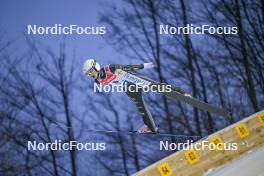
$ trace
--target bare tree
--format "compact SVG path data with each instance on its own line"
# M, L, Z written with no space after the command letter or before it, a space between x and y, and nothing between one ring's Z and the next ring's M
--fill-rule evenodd
M66 168L62 163L66 163L64 157L59 153L53 150L45 152L40 152L28 151L26 141L41 141L45 143L52 143L60 135L64 142L75 141L73 119L76 123L80 121L76 118L79 113L73 111L72 102L76 100L73 98L74 64L66 60L65 50L62 44L59 56L56 56L53 51L47 50L45 58L35 43L29 41L31 47L31 51L27 57L12 60L12 58L7 57L2 59L3 71L4 74L1 78L1 102L5 102L4 105L9 107L9 112L5 109L1 110L7 125L12 127L5 131L3 135L11 139L10 144L13 143L18 146L15 150L22 151L22 158L25 158L25 166L28 175L38 172L36 168L42 168L51 175L63 175L67 174L78 175L77 166L77 154L75 150L69 150L69 158L71 169ZM44 160L38 159L39 156ZM58 122L64 125L58 125ZM37 167L33 167L38 163ZM34 162L36 159L38 162Z

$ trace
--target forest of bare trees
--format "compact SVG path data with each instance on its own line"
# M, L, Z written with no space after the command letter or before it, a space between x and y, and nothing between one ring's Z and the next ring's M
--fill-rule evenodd
M144 95L151 112L161 132L191 135L206 136L248 115L264 108L264 2L260 0L199 0L195 1L187 0L123 0L125 1L105 4L100 16L100 21L107 26L107 34L104 38L107 44L114 48L123 60L111 60L110 63L134 63L153 62L156 68L143 73L155 80L179 86L191 93L193 97L229 110L232 115L232 120L227 120L208 112L204 112L183 103L152 93ZM177 142L185 139L164 137L152 135L133 135L118 133L93 133L92 130L134 131L142 124L141 116L136 110L135 105L124 95L116 93L92 93L92 84L82 74L81 70L83 58L76 58L67 51L67 41L62 41L58 51L42 45L29 37L24 37L28 48L21 57L14 57L10 51L15 41L6 40L4 34L0 36L0 67L1 71L0 82L0 175L131 175L174 151L159 151L159 140L165 140ZM64 142L76 140L81 141L104 141L108 147L106 151L57 151L53 150L36 152L27 150L27 141L32 140L46 142L51 142L59 138ZM238 26L238 35L215 35L207 34L198 36L185 34L179 35L159 35L159 24L179 26L208 24L212 26Z

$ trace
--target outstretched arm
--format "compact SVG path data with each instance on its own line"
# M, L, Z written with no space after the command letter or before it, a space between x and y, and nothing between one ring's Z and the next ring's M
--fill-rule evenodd
M142 69L152 68L155 66L151 63L143 63L145 64L135 65L126 65L114 64L110 64L110 69L113 70L120 69L126 71L136 71Z

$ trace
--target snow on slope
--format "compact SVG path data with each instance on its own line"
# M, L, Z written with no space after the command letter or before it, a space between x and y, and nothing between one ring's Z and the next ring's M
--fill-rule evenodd
M204 175L207 176L264 176L264 146L257 150L248 152L248 153L242 156L238 159L234 161L219 168L211 170Z

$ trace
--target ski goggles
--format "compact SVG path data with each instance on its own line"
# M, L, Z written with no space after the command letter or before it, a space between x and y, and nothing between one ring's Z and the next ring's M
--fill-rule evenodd
M96 61L94 61L92 66L86 73L86 75L91 75L95 70L96 72L95 64L96 66Z
M90 75L95 71L97 70L93 67L89 69L86 73L86 75Z

